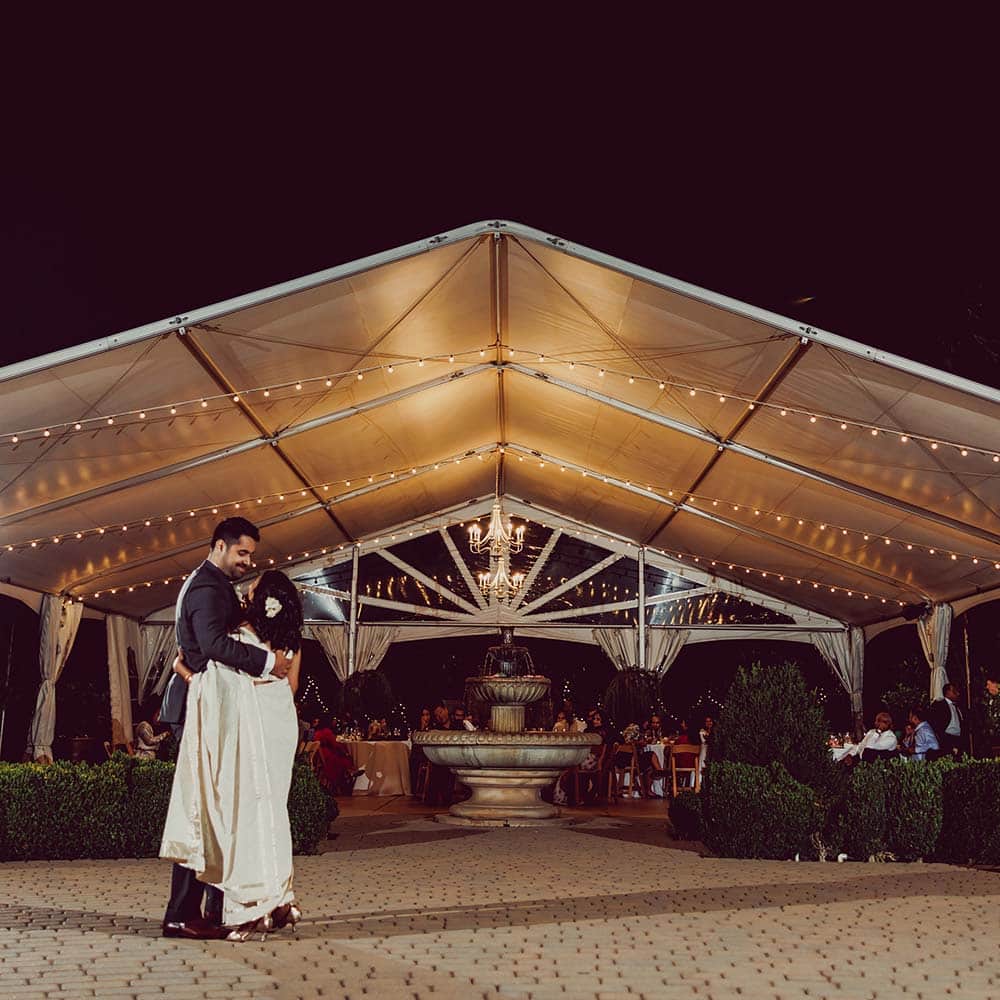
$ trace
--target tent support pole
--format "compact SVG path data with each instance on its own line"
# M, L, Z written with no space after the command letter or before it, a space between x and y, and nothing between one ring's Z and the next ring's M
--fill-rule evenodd
M349 640L348 653L348 678L356 672L356 654L358 619L358 583L360 546L356 543L353 547L351 592L350 605Z
M646 629L645 558L645 547L640 547L638 553L638 579L637 590L638 600L637 604L638 644L638 654L637 663L640 670L646 670Z

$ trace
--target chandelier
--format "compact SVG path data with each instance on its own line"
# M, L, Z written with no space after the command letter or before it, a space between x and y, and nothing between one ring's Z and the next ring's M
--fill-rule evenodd
M510 573L509 554L505 553L497 558L495 570L481 572L478 576L479 584L481 591L484 595L494 594L498 600L503 600L517 593L524 581L524 574L519 572Z
M510 553L520 553L523 547L525 531L524 524L515 528L509 520L505 521L498 494L492 507L488 529L484 536L477 522L469 528L469 542L471 551L476 555L488 550L491 557L491 569L478 574L479 587L484 595L494 595L500 601L517 593L524 580L524 573L512 573L510 566Z
M518 553L522 550L525 531L523 524L515 529L509 519L505 525L499 496L493 503L487 534L483 536L478 523L474 523L469 530L471 551L476 555L487 549L491 556L498 557L506 553Z

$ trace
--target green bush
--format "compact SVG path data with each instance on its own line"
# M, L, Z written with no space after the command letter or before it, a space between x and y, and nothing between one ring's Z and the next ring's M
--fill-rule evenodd
M882 763L863 763L855 766L851 771L839 816L840 834L836 848L845 852L851 858L866 861L887 851L887 807L888 767Z
M175 768L171 763L136 759L119 754L99 766L59 761L50 765L0 763L0 860L60 859L158 856ZM328 800L306 760L296 761L288 803L294 853L312 853L327 833Z
M677 796L671 800L669 808L669 818L674 837L683 840L701 840L703 836L702 811L702 797L690 789L680 790Z
M785 859L810 850L810 837L820 829L820 812L812 789L792 778L781 764L774 763L767 767L730 762L708 763L702 790L705 799L702 808L706 845L717 854L733 857Z
M763 766L778 762L796 780L825 793L834 782L834 767L828 751L828 728L821 708L816 704L813 694L807 689L800 670L793 662L764 667L759 663L740 669L728 693L712 739L711 756L714 760Z
M300 854L314 853L318 843L326 837L329 823L328 802L336 802L326 794L319 782L308 760L300 756L294 765L289 797L289 808L293 853Z
M936 855L942 860L965 863L1000 865L1000 760L971 760L955 765L940 762L937 766L942 774L943 822Z
M941 765L896 759L887 767L886 806L887 823L886 830L889 849L898 860L912 860L929 856L934 852L942 827L943 812L942 779L943 769Z

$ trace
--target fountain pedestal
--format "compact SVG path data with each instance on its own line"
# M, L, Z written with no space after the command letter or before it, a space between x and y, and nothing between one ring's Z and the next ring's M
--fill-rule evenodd
M521 826L548 825L560 822L560 808L541 799L541 791L555 782L563 771L584 761L592 747L601 743L599 734L524 731L524 708L548 694L550 679L533 674L522 676L488 675L467 679L467 687L476 697L491 704L490 731L439 730L415 733L411 737L432 763L452 768L459 781L471 788L471 798L451 806L448 816L437 816L438 822L478 826ZM506 643L504 647L494 647L509 652L521 650Z

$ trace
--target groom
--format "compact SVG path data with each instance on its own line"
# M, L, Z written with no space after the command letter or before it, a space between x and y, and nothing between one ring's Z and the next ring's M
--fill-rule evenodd
M233 584L248 573L260 534L257 527L243 517L232 517L220 522L214 531L209 556L188 578L181 590L176 603L176 627L177 641L187 667L194 673L204 670L209 660L223 663L256 677L273 676L281 678L287 673L290 661L256 646L235 641L229 635L242 621L242 612ZM162 928L163 936L193 939L221 938L222 892L216 888L198 881L194 870L175 864L172 870L171 893ZM174 672L166 690L160 712L160 721L171 724L179 743L183 725L188 681ZM205 897L205 916L201 912L203 893Z

